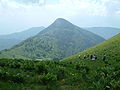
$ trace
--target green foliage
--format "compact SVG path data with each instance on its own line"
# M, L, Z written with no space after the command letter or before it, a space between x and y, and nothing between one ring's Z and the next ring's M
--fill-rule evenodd
M57 81L57 76L53 74L47 73L49 74L44 74L38 77L38 82L37 83L44 85L52 84Z
M120 51L118 50L120 45L120 34L111 39L87 50L74 56L64 59L66 60L60 61L46 61L32 60L12 59L0 59L0 88L9 90L10 89L5 86L6 83L10 88L11 86L11 90L15 89L15 86L20 89L18 90L24 89L22 90L29 89L41 90L52 89L50 90L59 89L57 90L61 89L66 90L71 88L72 89L76 89L81 90L79 89L86 90L108 90L106 89L115 90L119 90L120 86ZM88 53L97 55L98 59L95 61L93 61L89 58L83 59L84 54L90 54ZM102 55L103 55L106 54L107 56L106 60L102 60ZM79 59L79 55L81 56Z
M111 68L110 66L108 67L104 67L97 70L95 76L93 84L93 86L97 88L101 88L102 90L102 88L107 89L113 88L116 89L120 88L120 82L119 84L120 80L119 82L120 78L118 75L120 74L120 70L116 71L115 72L115 68Z
M108 65L99 61L95 61L95 62L87 60L85 62L84 60L75 62L63 61L37 61L17 59L0 59L0 80L3 83L9 84L8 86L12 85L11 86L12 90L13 89L15 84L17 84L17 87L21 89L33 89L37 88L37 89L41 87L41 89L58 89L58 88L62 89L75 88L79 90L80 88L83 89L110 89L116 89L120 88L120 78L119 76L120 72L120 68L119 63L117 60L114 64ZM4 85L2 86L0 82L0 84L1 88L5 89ZM21 84L24 84L22 87ZM93 63L91 64L88 63ZM97 69L96 67L97 64ZM101 65L102 64L104 65ZM32 87L29 87L30 86Z
M66 61L69 60L67 61L79 60L79 54L81 57L82 60L84 55L93 54L94 55L95 54L98 58L98 60L102 60L105 53L106 57L106 61L105 59L104 63L109 64L114 64L115 61L118 61L119 63L120 59L120 34L117 35L110 39L105 41L104 42L97 45L93 47L83 51L84 52L81 52L73 56L69 57L65 59ZM91 60L89 58L86 59Z
M45 68L47 67L43 65L45 64L39 64L38 66L37 64L36 71L37 72L40 74L47 74L48 72L47 68Z
M84 50L85 49L95 45L105 40L99 36L96 35L92 33L78 27L63 19L57 19L54 23L47 28L45 29L35 36L27 39L27 40L24 41L10 49L6 50L8 51L3 50L0 55L0 58L15 58L20 59L18 58L23 59L44 60L53 60L55 61L63 59L65 57L67 57Z
M19 73L14 74L10 72L7 72L4 68L3 71L0 67L0 80L2 80L16 83L24 83L25 80L23 75Z
M57 67L54 72L57 76L57 79L60 80L65 78L66 74L65 68L63 67Z
M0 35L0 51L5 49L10 48L24 40L37 34L45 28L43 27L35 27L31 28L27 30L21 32L9 34L7 35Z

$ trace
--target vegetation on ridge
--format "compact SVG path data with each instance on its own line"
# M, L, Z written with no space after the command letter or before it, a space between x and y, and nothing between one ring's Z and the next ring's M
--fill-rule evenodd
M42 31L37 35L26 40L15 46L10 49L7 50L3 50L0 55L0 58L6 58L29 59L50 60L59 60L64 58L75 54L79 52L84 50L85 49L95 45L105 40L99 36L92 33L76 26L69 22L63 19L57 19L55 22L48 27Z
M12 59L0 59L0 88L10 90L32 89L36 90L40 89L45 90L51 89L49 90L68 90L66 89L73 90L95 90L93 89L100 90L108 90L106 89L115 90L119 90L120 86L120 55L119 47L120 45L120 34L102 43L83 52L71 57L64 59L66 60L60 61L40 61L32 60ZM89 58L83 59L83 55L90 54L95 54L98 58L98 59L93 61ZM105 53L107 56L106 60L102 60L102 55ZM79 59L79 55L81 56Z
M15 45L16 45L22 41L30 37L34 36L44 29L44 27L34 27L32 28L31 28L27 30L20 32L10 34L4 35L0 35L0 51L6 49L13 47Z

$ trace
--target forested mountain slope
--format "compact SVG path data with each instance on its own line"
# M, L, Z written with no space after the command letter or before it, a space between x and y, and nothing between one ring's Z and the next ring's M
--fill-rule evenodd
M103 41L104 41L104 39L97 35L76 26L64 19L60 18L58 19L48 27L35 36L28 39L15 46L10 49L2 51L0 55L1 58L15 58L32 59L40 59L55 60L59 60L65 57L67 57L84 50L85 49L95 45Z

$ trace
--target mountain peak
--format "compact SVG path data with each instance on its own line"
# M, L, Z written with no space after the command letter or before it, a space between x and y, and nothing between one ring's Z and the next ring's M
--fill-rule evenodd
M62 18L57 18L59 19L56 19L52 25L52 26L57 27L66 28L67 27L71 27L72 24L73 26L73 24L66 20Z
M58 18L54 21L64 22L68 22L68 21L62 18Z

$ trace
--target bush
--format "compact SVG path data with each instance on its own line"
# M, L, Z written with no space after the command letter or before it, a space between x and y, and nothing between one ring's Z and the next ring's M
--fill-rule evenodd
M46 69L45 65L39 64L38 66L37 64L36 70L38 74L47 74L48 72L47 67Z
M57 76L53 74L49 73L48 74L44 74L40 76L39 75L38 82L39 83L43 85L53 84L53 83L57 81Z
M25 81L24 78L20 73L14 74L7 72L4 70L0 70L0 80L6 81L10 81L16 83L23 83Z
M19 73L15 74L17 75L12 75L11 77L11 81L13 81L15 83L23 83L25 81L23 76Z
M83 73L86 73L86 75L89 71L90 70L89 67L83 64L76 64L75 67L75 69Z
M65 78L65 68L61 67L59 67L56 71L57 79L59 80Z
M0 70L0 80L5 80L5 81L10 79L10 74L9 73L2 70Z
M21 65L21 68L25 70L29 70L30 71L35 70L35 66L34 63L29 61L30 62L27 61L22 64L24 65Z
M16 62L18 63L12 62L13 63L9 64L9 67L12 68L20 68L21 64L20 66L20 63Z

